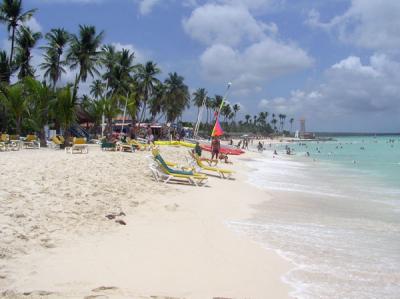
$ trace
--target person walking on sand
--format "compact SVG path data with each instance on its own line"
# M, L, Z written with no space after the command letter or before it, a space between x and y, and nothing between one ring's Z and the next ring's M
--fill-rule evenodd
M219 154L220 150L220 142L218 138L216 137L214 137L211 143L211 149L212 155L211 159L213 160L215 156L215 159L218 159Z

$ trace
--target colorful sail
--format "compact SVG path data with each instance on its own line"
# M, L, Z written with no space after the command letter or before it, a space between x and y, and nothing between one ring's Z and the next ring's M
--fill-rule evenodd
M212 132L211 136L214 137L222 136L224 133L222 128L219 122L219 120L217 117L215 125Z

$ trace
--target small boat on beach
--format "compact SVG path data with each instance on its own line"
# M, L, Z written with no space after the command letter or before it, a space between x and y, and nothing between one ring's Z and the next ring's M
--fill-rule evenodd
M221 146L220 150L220 154L221 153L228 155L240 155L246 152L240 149L223 146ZM206 151L211 152L211 145L201 144L201 148Z

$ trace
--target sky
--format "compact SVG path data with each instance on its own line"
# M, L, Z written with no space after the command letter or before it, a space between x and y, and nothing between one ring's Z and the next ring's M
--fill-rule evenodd
M155 61L162 70L161 79L165 79L171 71L183 76L191 91L201 87L206 88L210 96L224 94L228 81L233 83L227 100L232 104L240 103L241 109L237 118L242 118L246 114L257 114L262 111L287 115L287 119L295 118L295 129L300 118L305 118L308 131L384 132L400 132L400 33L400 0L326 0L322 1L302 0L24 0L24 9L38 8L37 12L28 25L44 34L52 28L62 27L75 34L79 24L95 25L99 31L105 30L104 43L130 49L136 53L137 62ZM3 48L8 48L6 26L0 25L0 38ZM198 111L195 107L184 113L184 120L194 120ZM34 52L34 65L40 65L40 50ZM63 78L65 82L73 80L74 75L71 71ZM81 92L88 92L87 84L81 88Z

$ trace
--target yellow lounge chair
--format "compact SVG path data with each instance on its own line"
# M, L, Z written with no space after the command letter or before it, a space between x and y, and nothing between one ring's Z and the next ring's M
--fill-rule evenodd
M153 158L157 164L150 165L150 168L156 181L161 181L167 183L172 180L186 180L191 184L197 186L204 186L209 178L206 175L193 172L193 170L182 170L171 168L164 160L159 153Z
M201 170L204 170L219 173L217 174L222 178L226 179L231 177L234 173L234 171L226 169L223 169L215 167L208 166L204 165L202 161L196 154L192 154L192 157L197 165Z
M188 166L184 166L180 165L177 163L164 160L164 161L169 167L178 168L182 170L194 171L194 167ZM158 148L153 148L152 151L153 157L155 160L156 156L160 153Z
M27 135L24 141L23 142L23 146L28 149L39 149L40 147L40 143L36 135Z
M200 157L199 157L201 161L206 162L210 166L216 166L218 164L219 160L217 159L211 159ZM197 158L198 156L193 150L189 150L188 152L193 161L195 158L195 154Z
M9 142L9 135L7 134L1 134L0 139L1 142Z
M60 140L59 136L56 135L52 137L51 140L50 146L55 149L60 149L62 144L64 143Z
M137 140L131 139L129 142L129 144L134 146L138 148L138 149L142 151L149 150L152 148L152 145L138 142Z
M71 147L66 147L65 149L66 153L71 153L71 154L75 153L79 153L84 154L82 153L88 154L88 145L86 142L86 138L78 138L74 137L73 139L73 143Z
M23 144L21 140L20 139L19 135L9 135L8 138L8 149L10 149L14 151L17 151L21 149ZM40 144L39 145L40 147Z
M64 144L65 143L65 139L63 135L57 135L57 137L60 141L60 142Z
M6 151L8 150L9 136L6 134L1 134L0 137L0 151Z

